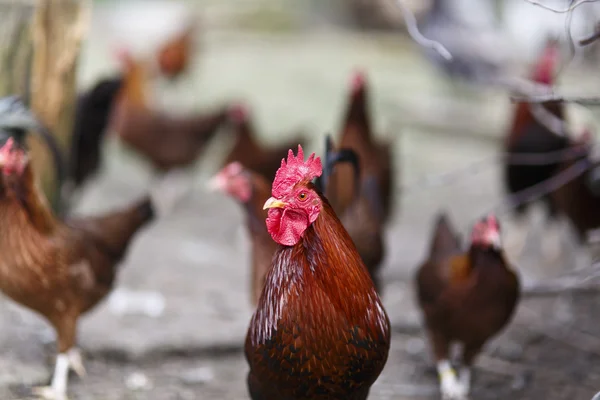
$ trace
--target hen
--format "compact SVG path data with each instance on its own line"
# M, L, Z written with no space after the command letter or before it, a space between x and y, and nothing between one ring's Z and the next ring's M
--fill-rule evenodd
M373 283L353 243L325 197L318 193L310 180L322 174L321 160L313 154L305 161L302 149L299 145L297 157L289 150L287 161L282 162L273 182L271 196L263 206L268 209L267 228L271 236L278 244L257 308L251 320L246 340L245 353L249 365L248 386L252 400L315 400L324 399L364 400L386 363L390 346L390 323Z
M519 298L519 280L505 259L502 247L499 224L495 216L490 215L477 222L472 229L470 248L465 252L461 249L460 242L445 214L441 214L437 220L427 260L419 267L416 277L416 286L418 301L423 313L425 325L434 353L443 397L450 399L465 399L470 391L470 369L476 357L487 340L499 332L510 321ZM449 359L449 348L454 341L463 345L462 367L458 379Z
M600 164L593 153L592 147L594 144L590 130L586 130L580 137L571 141L572 151L579 153L580 157L562 162L558 167L558 171L564 171L571 168L576 168L575 163L583 163L582 167L589 167L587 171L560 187L551 194L553 201L559 211L566 216L574 228L580 243L587 243L588 235L600 227Z
M251 243L252 258L251 273L251 304L256 306L264 285L266 274L270 267L277 245L270 237L264 222L267 217L267 212L263 209L263 205L270 196L270 186L268 181L261 175L244 167L238 162L232 162L223 168L209 183L209 187L214 190L218 190L231 196L241 204L246 214L246 223Z
M543 153L563 150L567 148L570 140L565 136L559 136L544 125L532 113L532 106L527 103L518 103L516 107L512 124L504 145L505 151L509 153ZM504 164L504 180L506 189L509 194L513 194L546 180L552 177L557 170L558 162L541 165L513 165L508 163ZM536 82L544 84L553 84L553 75L558 62L559 54L558 43L550 41L534 70L532 78ZM528 231L525 215L530 203L524 203L515 208L516 222L520 225L517 234L511 238L518 246L516 253L520 253L523 249ZM560 247L560 241L556 235L557 229L551 229L543 236L542 247L544 254L551 258L555 258ZM541 107L561 121L565 119L565 110L562 102L546 102ZM548 211L550 221L555 222L557 218L557 210L550 196L548 195L541 198Z
M345 210L340 213L334 208L335 212L339 214L342 223L352 239L363 261L369 272L379 294L382 294L381 282L378 278L379 269L385 255L382 218L380 214L383 209L381 195L376 177L372 175L361 176L359 160L355 152L349 149L335 149L331 136L327 135L326 140L326 149L324 173L316 182L317 188L322 191L326 187L329 176L335 169L337 164L341 162L349 162L354 168L354 179L351 183L354 193L352 201ZM337 193L327 189L324 194L330 202L337 205Z
M394 199L393 193L394 187L394 170L392 148L390 143L376 141L373 135L368 105L368 92L365 73L357 72L353 75L351 94L339 142L339 147L355 151L358 155L361 166L361 179L371 174L376 180L382 202L382 210L378 211L384 222L389 219L393 211ZM328 189L336 193L336 201L332 203L336 212L341 213L352 203L354 196L350 183L354 179L351 167L347 165L341 165L332 173Z
M111 126L117 134L121 140L148 158L157 169L164 171L175 168L188 166L195 161L208 142L228 120L229 113L228 107L224 107L205 115L200 114L184 117L173 117L151 109L147 106L145 90L145 68L127 52L123 52L121 56L125 69L125 82L117 99L111 120Z
M242 104L238 104L231 109L230 116L236 136L235 143L229 154L222 165L226 165L234 161L237 161L247 168L258 173L269 180L273 179L282 159L285 158L288 149L298 144L304 145L306 141L305 137L298 136L288 142L288 144L274 148L264 148L257 142L255 133L250 118L248 107Z
M66 400L68 368L72 368L80 375L85 373L76 344L76 328L79 317L94 307L109 293L117 272L116 267L123 258L136 232L154 219L158 197L147 197L127 208L98 217L82 217L61 221L53 215L34 183L33 171L27 155L23 150L14 146L13 138L9 138L5 145L0 149L0 219L3 232L0 236L0 246L3 256L0 262L0 288L8 297L45 317L57 332L59 353L50 387L39 388L35 391L44 398ZM169 206L162 198L159 203L165 208Z

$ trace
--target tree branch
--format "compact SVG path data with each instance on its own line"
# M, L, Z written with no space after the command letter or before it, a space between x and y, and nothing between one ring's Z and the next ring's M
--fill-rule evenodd
M575 2L565 9L559 10L553 8L544 4L541 2L537 0L524 0L527 2L533 5L541 7L552 12L561 14L564 13L568 13L572 11L583 4L588 3L592 3L597 1L599 0L579 0Z
M426 48L430 48L438 52L442 57L448 61L451 61L453 57L449 51L440 43L436 41L427 38L422 35L418 28L415 16L413 14L403 2L403 0L396 0L399 7L402 11L408 32L411 37L421 46Z
M523 95L510 96L512 102L539 103L543 103L553 101L558 101L568 103L572 103L589 106L600 106L600 97L573 97L556 94L549 94L545 95L535 95L531 96Z
M600 23L596 24L596 25L594 33L589 36L585 38L580 40L579 43L580 46L586 46L592 43L600 38Z

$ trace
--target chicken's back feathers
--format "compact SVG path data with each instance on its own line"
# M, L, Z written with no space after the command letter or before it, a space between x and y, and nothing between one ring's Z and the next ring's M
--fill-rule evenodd
M389 320L370 278L349 236L342 226L326 199L322 197L323 208L317 220L306 231L302 239L294 246L279 246L262 295L252 320L246 341L246 356L250 365L248 381L253 400L262 399L366 399L370 387L380 374L387 359L390 343L390 331Z
M429 252L429 256L432 258L437 258L460 251L461 245L459 236L456 232L446 212L440 212L436 218L432 239Z
M118 93L123 84L123 76L119 76L99 81L92 89L79 95L77 102L72 138L70 169L71 176L74 181L75 186L79 186L92 174L97 170L101 161L100 149L102 140L108 125L111 110Z
M303 134L296 134L288 143L271 148L263 147L257 140L254 126L251 121L248 111L244 108L234 108L236 116L232 118L234 121L233 130L236 136L234 144L231 150L222 165L226 165L233 161L237 161L247 168L258 173L270 181L272 181L276 172L281 165L281 160L287 156L288 149L296 148L299 144L304 147L307 141Z

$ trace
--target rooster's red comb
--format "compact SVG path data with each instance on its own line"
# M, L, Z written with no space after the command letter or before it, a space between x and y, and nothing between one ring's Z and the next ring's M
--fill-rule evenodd
M322 175L322 166L321 159L312 153L305 162L302 146L298 144L298 151L295 157L293 151L289 149L287 160L282 159L281 166L278 170L275 176L272 187L272 196L276 198L280 198L290 191L296 184L303 181L307 182Z

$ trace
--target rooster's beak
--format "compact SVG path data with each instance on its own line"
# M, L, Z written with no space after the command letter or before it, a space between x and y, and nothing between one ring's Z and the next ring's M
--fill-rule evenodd
M273 197L270 197L265 203L263 207L263 210L271 208L282 208L286 206L286 203Z

